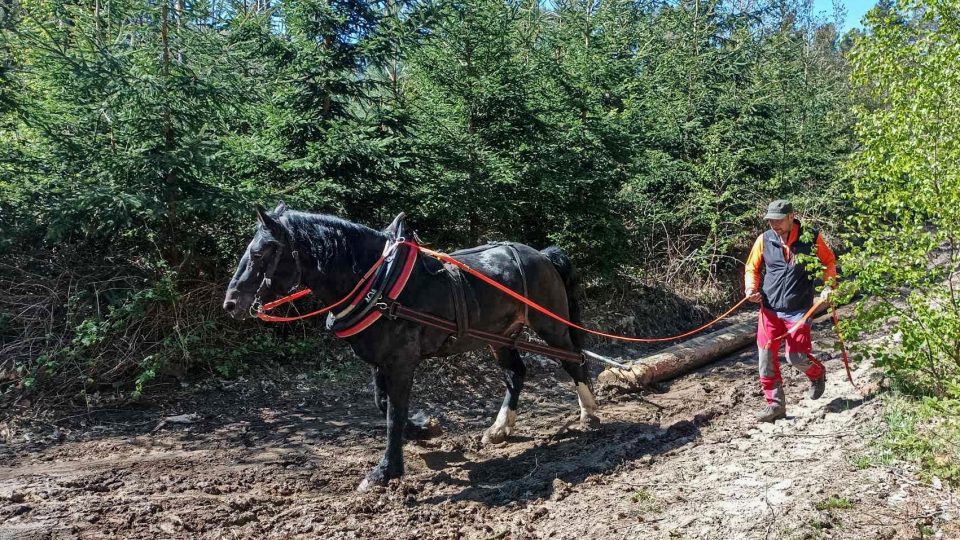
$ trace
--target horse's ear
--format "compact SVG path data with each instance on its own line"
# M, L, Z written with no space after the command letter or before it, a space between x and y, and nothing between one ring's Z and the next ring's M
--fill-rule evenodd
M273 211L274 215L278 216L278 217L287 210L287 207L285 203L281 200Z
M263 225L269 229L274 230L278 224L276 222L259 203L255 205L256 212L258 221Z

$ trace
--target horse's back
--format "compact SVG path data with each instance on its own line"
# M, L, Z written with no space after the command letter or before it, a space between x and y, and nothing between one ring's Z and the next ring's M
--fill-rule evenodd
M563 280L553 262L542 252L528 245L516 242L501 242L456 251L450 255L470 267L492 278L514 291L525 295L536 302L566 311L566 294ZM478 298L479 302L505 300L512 303L502 291L495 291L487 286L479 289L493 293L490 298ZM467 275L472 283L480 282L479 278Z

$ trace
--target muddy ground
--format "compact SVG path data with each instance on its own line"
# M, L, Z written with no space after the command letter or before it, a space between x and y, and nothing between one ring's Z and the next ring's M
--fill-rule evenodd
M641 395L609 396L602 400L602 428L582 433L576 423L578 409L568 378L553 361L529 357L530 381L522 398L517 433L503 444L481 448L479 436L495 415L503 391L498 371L488 358L465 357L428 362L419 380L415 407L439 419L444 431L437 439L406 444L407 477L387 487L361 494L353 491L382 452L384 427L359 364L334 373L284 373L182 387L140 405L119 407L106 398L90 409L41 420L16 419L2 426L7 444L0 445L0 538L701 538L705 539L772 538L960 538L960 508L947 487L922 483L906 464L868 465L863 458L881 432L881 398L863 397L847 384L837 354L823 353L830 373L826 393L818 402L805 400L806 379L785 370L790 416L772 425L757 426L752 418L763 400L756 380L754 352L746 350ZM816 328L821 351L830 349L830 328ZM869 366L860 365L854 376L861 382L868 378Z

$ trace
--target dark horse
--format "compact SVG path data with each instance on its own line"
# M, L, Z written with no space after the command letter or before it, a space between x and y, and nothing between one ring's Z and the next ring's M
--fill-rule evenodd
M301 286L309 287L326 306L347 295L382 254L386 245L405 232L402 214L383 232L327 215L318 215L289 210L281 202L272 213L257 207L258 229L242 258L227 290L223 308L234 317L246 317L259 302L269 302ZM451 355L481 348L487 344L464 335L455 340L450 332L400 319L382 317L361 332L346 338L356 354L372 366L377 407L386 415L388 440L385 453L360 486L360 490L401 476L404 471L402 449L404 431L416 427L408 424L408 408L414 373L421 359ZM580 312L574 297L574 269L566 254L554 247L539 251L522 244L496 244L452 253L454 257L556 313L577 323ZM470 328L514 337L526 325L549 345L577 352L581 350L581 336L564 325L533 310L470 275L464 274L459 312L466 315ZM397 301L405 306L453 321L458 311L453 300L455 282L448 274L453 271L435 260L420 255ZM505 377L506 395L494 423L484 432L483 443L500 443L513 433L519 396L527 371L516 349L491 347ZM582 363L562 362L563 366L573 379L579 400L581 424L590 428L598 427L597 405L590 389L587 371Z

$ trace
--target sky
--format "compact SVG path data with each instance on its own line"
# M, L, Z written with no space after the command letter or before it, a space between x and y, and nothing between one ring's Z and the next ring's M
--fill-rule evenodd
M876 0L839 0L839 3L845 7L847 12L846 20L841 31L845 31L855 27L862 27L860 20L866 12L876 4ZM814 12L825 11L828 17L832 17L833 9L833 0L814 0Z

